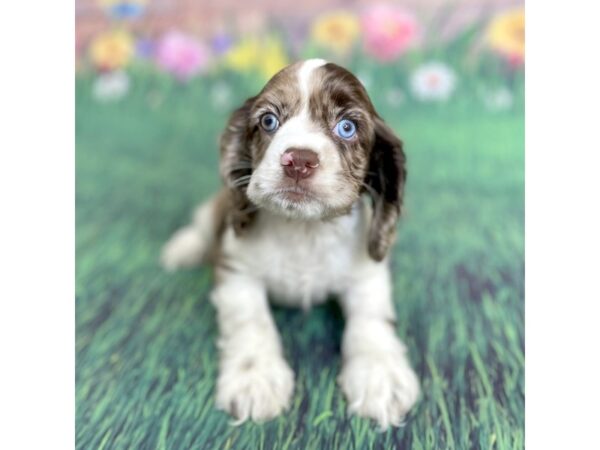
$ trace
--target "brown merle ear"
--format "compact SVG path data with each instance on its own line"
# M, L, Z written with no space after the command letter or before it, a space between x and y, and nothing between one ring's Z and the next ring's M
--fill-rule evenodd
M243 105L232 113L225 130L220 139L220 150L221 154L220 167L220 172L226 188L229 192L230 208L229 219L237 235L241 233L253 222L256 211L255 207L249 200L246 194L246 189L252 173L252 156L249 144L251 133L249 126L249 112L256 97L252 97L245 101Z
M402 142L386 124L378 116L375 120L375 138L370 157L368 173L365 180L366 184L370 186L368 190L373 198L373 216L368 237L368 247L369 255L378 262L384 259L395 239L397 223L402 209L403 193L407 175L406 170L406 160Z

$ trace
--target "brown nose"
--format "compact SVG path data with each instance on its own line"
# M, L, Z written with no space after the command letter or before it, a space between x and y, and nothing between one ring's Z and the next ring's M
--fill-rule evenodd
M313 151L307 149L291 148L286 150L281 157L281 164L283 167L285 174L289 177L298 180L302 178L307 178L311 176L319 165L319 159L317 154Z

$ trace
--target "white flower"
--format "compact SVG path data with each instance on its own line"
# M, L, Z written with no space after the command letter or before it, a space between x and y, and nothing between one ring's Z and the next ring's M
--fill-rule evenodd
M107 102L118 101L127 94L130 84L129 76L123 71L115 71L99 75L94 82L92 94L95 99L101 102Z
M483 101L488 110L496 112L499 111L503 111L507 110L511 108L513 104L513 95L511 91L506 87L500 87L498 88L484 91L482 95Z
M219 110L225 110L231 107L232 102L233 98L233 94L231 88L227 83L223 82L217 82L213 87L211 91L211 97L212 103L215 108Z
M425 101L447 101L455 90L456 84L456 76L454 71L446 65L440 62L429 62L421 66L412 74L411 81L411 87L413 94L418 100Z
M389 105L393 107L398 107L405 103L406 99L406 95L402 89L396 88L392 88L386 92L386 99Z

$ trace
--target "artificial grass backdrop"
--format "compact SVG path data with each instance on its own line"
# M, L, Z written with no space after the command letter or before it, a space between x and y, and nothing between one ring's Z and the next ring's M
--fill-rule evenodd
M231 427L228 416L214 409L214 390L217 367L215 311L207 299L212 284L210 268L167 274L158 265L159 249L172 232L187 221L194 205L219 188L216 141L228 114L209 110L204 86L148 86L135 90L118 104L98 104L91 99L89 80L77 81L77 199L76 351L77 449L356 449L379 448L426 449L518 449L524 447L524 327L523 320L524 230L523 115L521 105L514 111L490 114L473 98L441 107L407 104L395 111L376 102L381 114L405 140L409 171L406 206L392 262L399 334L407 344L422 385L423 397L403 428L379 433L373 422L346 415L346 403L335 381L340 368L339 346L343 323L339 309L332 303L309 311L274 309L287 357L297 376L292 409L275 421Z

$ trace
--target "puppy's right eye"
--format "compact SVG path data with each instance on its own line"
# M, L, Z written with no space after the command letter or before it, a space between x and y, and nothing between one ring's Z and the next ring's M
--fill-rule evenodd
M274 114L270 113L263 114L260 120L260 124L263 129L268 132L272 132L276 130L279 126L279 122L277 118Z

